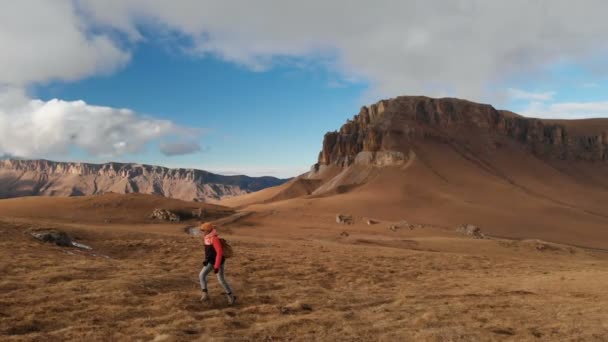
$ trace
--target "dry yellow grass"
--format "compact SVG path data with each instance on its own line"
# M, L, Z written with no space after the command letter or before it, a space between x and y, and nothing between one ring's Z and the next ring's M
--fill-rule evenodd
M210 278L211 304L200 304L197 274L201 265L202 251L200 241L183 233L183 225L122 224L82 225L55 218L45 224L68 232L79 241L93 247L90 253L33 241L25 232L41 225L39 218L4 218L0 226L0 275L0 340L134 340L179 341L183 340L278 341L286 340L353 341L552 341L565 340L604 341L608 339L608 315L604 306L608 301L608 257L602 252L532 241L478 240L461 237L448 230L430 227L389 231L385 222L371 226L363 225L359 218L354 226L335 225L332 215L316 212L275 210L270 207L222 229L223 235L233 244L236 254L227 264L227 276L239 298L236 306L228 306L214 278Z

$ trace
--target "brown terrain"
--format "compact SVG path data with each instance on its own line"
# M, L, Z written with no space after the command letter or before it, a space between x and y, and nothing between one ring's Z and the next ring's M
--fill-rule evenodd
M608 124L608 120L548 121L526 118L488 106L460 100L401 97L365 107L339 131L326 134L318 162L310 172L277 187L223 200L217 205L178 201L158 196L109 194L68 198L52 197L29 197L0 200L1 233L0 334L2 340L134 340L327 341L608 341L608 288ZM188 235L186 228L198 222L187 214L196 210L220 224L219 233L231 242L236 255L227 261L227 276L239 298L235 306L228 306L214 278L210 277L211 304L200 303L197 274L201 266L202 246L199 238ZM32 239L31 232L49 228L69 233L75 241L93 248L61 247ZM184 220L173 224L148 218L157 207L179 213ZM456 228L464 224L478 226L467 235ZM344 215L345 223L336 222L336 214Z

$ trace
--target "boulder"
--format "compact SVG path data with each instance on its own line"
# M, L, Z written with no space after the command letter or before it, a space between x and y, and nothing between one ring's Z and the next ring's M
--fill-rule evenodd
M336 217L336 223L341 224L353 224L353 220L352 216L339 214Z
M67 233L55 230L43 230L31 232L31 235L36 239L44 242L57 244L55 245L59 246L68 247L73 245L72 241L70 237Z
M457 228L456 231L461 234L472 237L477 239L481 239L485 238L485 235L484 235L479 227L469 224L464 224Z
M180 216L168 210L164 209L155 209L150 216L151 219L156 219L166 221L175 222L179 222L180 220Z

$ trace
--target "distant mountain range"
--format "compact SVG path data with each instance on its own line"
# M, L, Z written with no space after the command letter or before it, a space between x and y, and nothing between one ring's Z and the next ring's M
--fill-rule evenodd
M155 194L167 197L191 201L210 202L247 193L282 184L288 180L271 177L225 176L194 169L173 169L157 166L128 163L110 163L100 164L65 162L59 162L44 160L0 159L0 198L27 196L76 196L97 194L109 192L118 193L134 193Z

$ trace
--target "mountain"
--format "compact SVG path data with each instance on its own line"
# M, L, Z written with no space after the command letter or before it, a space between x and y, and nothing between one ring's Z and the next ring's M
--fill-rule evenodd
M318 160L309 172L285 184L258 192L225 200L222 204L240 207L255 204L267 204L317 213L324 212L344 213L389 220L406 220L444 227L454 227L465 222L481 226L490 235L514 238L536 238L565 243L608 249L608 128L608 119L574 120L544 120L526 117L507 111L498 110L491 106L458 99L402 96L364 107L337 131L326 133Z
M106 193L106 192L155 194L171 198L192 201L208 202L256 191L283 183L287 180L270 177L224 176L201 170L189 169L172 169L156 166L127 163L111 163L101 164L58 162L43 160L22 160L8 159L0 161L0 198L27 196L75 196Z

